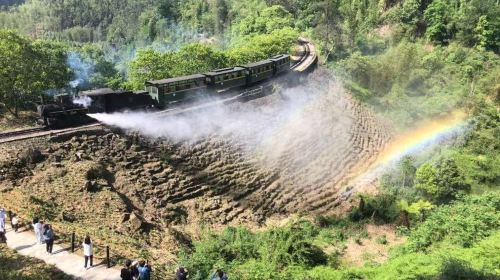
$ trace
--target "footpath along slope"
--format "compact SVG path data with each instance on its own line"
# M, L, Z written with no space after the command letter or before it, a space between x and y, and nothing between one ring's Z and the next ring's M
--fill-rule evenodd
M16 250L19 254L37 258L55 266L67 274L73 276L77 279L108 280L116 280L120 279L120 271L115 268L106 268L105 264L94 263L94 267L87 270L84 267L84 261L83 257L71 253L59 245L58 244L54 244L52 256L46 253L45 245L36 244L36 239L33 233L29 231L21 231L16 233L9 227L7 227L7 246Z

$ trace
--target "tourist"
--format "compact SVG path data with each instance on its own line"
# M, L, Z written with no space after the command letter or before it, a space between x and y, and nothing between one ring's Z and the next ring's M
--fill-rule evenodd
M46 249L47 253L52 254L53 245L54 241L54 234L51 225L46 224L44 227L43 238L46 244Z
M6 243L6 237L5 233L6 235L5 226L5 219L0 219L0 243Z
M228 280L228 278L225 272L221 269L218 269L211 275L210 280Z
M35 233L37 240L38 244L42 244L43 242L43 230L44 224L43 226L43 221L37 219L37 221L34 225Z
M175 280L187 280L188 272L184 267L179 267L176 273Z
M37 224L39 220L36 216L34 219L33 217L32 225L35 235L36 238L38 236L37 232L37 228L36 224Z
M139 279L139 274L137 266L138 266L138 260L137 262L136 260L132 262L130 268L131 274L134 280L135 279Z
M14 215L11 222L13 228L16 233L17 233L19 225L19 221L20 222L18 217L15 213Z
M84 268L87 269L91 268L93 265L93 244L88 234L84 239L83 246L84 257L85 261ZM89 262L90 259L90 264L87 268L87 265Z
M151 267L148 262L141 260L137 269L138 269L139 277L138 279L141 280L150 280L151 271L152 271Z
M131 269L131 263L133 263L129 260L126 260L124 264L124 266L121 270L120 276L122 280L133 280Z

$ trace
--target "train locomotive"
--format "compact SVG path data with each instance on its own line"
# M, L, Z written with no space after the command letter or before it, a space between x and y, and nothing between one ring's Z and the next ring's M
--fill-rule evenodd
M83 123L89 121L88 113L109 113L130 110L160 110L174 106L179 103L188 102L205 95L220 95L236 88L250 87L265 80L289 71L291 59L289 55L282 54L262 61L234 67L214 70L206 73L145 82L145 91L134 92L125 90L116 90L105 88L79 92L74 98L69 95L56 96L51 104L39 105L37 109L40 123L48 127L60 127ZM88 106L81 105L74 101L83 98L89 99Z

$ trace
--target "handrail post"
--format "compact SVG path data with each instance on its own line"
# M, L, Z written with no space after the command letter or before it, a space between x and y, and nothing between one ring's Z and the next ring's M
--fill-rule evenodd
M75 249L75 232L72 232L71 241L71 252L74 253Z
M110 256L110 250L109 246L106 246L106 256L107 268L110 268L111 267Z

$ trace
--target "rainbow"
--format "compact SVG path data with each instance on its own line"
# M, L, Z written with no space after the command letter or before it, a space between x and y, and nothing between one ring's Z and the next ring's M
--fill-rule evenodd
M405 156L420 152L427 148L444 140L449 139L464 129L467 123L467 114L462 111L454 111L445 116L433 119L423 122L406 132L396 136L380 153L374 163L372 164L363 172L352 181L353 183L363 181L376 179L386 168L396 163Z
M414 128L407 132L395 137L393 141L388 145L386 149L382 151L374 165L383 165L400 160L404 156L416 153L440 141L451 137L464 128L467 122L467 114L462 111L454 111L446 116L426 121L421 123Z

